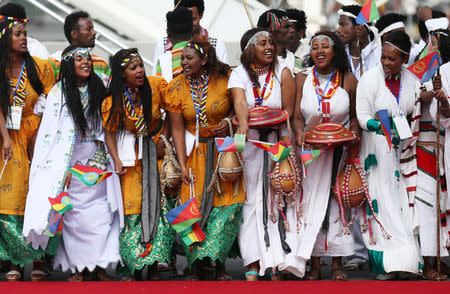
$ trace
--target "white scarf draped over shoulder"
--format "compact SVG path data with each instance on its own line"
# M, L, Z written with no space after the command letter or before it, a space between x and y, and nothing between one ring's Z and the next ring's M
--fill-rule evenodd
M44 234L48 227L49 216L52 208L48 199L48 197L54 198L62 191L66 176L71 163L72 153L76 140L76 131L74 122L65 104L65 97L63 97L61 89L61 82L58 82L52 89L48 95L37 137L34 152L34 156L31 164L29 180L29 190L26 203L24 220L23 235L26 239L27 243L31 243L34 249L41 247L45 249L47 245L48 239ZM123 227L123 207L119 179L115 173L107 179L107 187L108 201L113 212L117 211L120 216L120 226ZM111 164L108 164L108 170L112 169ZM102 134L99 134L98 139L103 138Z

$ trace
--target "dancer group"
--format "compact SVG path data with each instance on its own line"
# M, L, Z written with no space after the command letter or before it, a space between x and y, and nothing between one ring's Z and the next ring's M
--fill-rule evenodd
M346 269L358 270L363 262L368 262L370 271L380 280L420 276L426 279L446 279L450 271L445 263L437 264L436 255L448 256L449 234L447 223L448 198L446 176L450 158L450 62L449 20L444 13L424 7L419 10L419 29L422 40L416 45L405 31L405 16L389 12L372 24L358 24L356 20L363 7L356 5L341 6L337 32L322 30L312 35L307 50L299 47L307 29L305 12L295 9L266 11L258 18L257 27L244 32L240 42L240 65L230 67L225 44L199 25L205 9L203 0L174 0L174 10L167 12L167 36L156 45L153 71L148 73L137 48L121 49L108 62L91 53L96 34L92 21L86 12L78 11L68 15L64 24L64 32L70 46L50 56L42 44L26 35L28 19L22 6L9 3L0 7L0 132L1 136L0 213L0 259L8 281L23 280L25 263L32 263L31 280L46 280L49 268L71 272L70 281L84 281L88 276L103 281L114 280L105 270L112 267L127 282L138 279L161 280L161 269L175 266L177 246L187 258L186 280L203 280L213 271L217 280L231 280L225 266L228 258L242 257L245 280L254 281L267 274L271 280L281 280L288 274L310 280L321 280L321 257L332 256L331 280L348 280ZM197 224L205 238L186 244L166 216L167 212L189 201L195 201L201 217ZM438 50L442 61L436 74L427 82L418 81L406 68L433 50ZM244 152L218 152L215 138L245 136ZM260 147L275 144L289 149L289 156L279 162ZM312 132L319 139L324 128L329 143L318 143L311 139ZM362 185L351 192L348 185L356 176ZM365 195L358 205L350 204L349 197L356 195ZM353 140L339 140L330 133L337 130ZM315 154L312 161L301 160L305 152ZM91 170L99 171L93 183ZM105 181L97 179L107 173Z

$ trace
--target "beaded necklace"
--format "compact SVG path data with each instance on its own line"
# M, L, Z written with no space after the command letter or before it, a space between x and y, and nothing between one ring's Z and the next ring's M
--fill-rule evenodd
M255 106L261 106L264 100L268 99L270 96L272 92L274 80L274 75L272 71L272 69L268 68L268 69L264 85L262 90L260 93L259 89L255 83L253 83L252 88L253 86L253 90L255 101ZM267 86L269 83L270 80L270 85L269 92L264 97L265 91L266 93ZM256 70L253 64L252 67L256 72Z
M340 80L340 75L339 71L336 72L334 81L331 86L327 93L328 94L324 94L327 88L329 83L333 77L334 71L330 74L329 78L323 90L320 87L320 83L317 74L316 68L314 66L313 71L313 75L312 80L318 99L318 111L322 112L322 123L330 122L330 104L329 99L334 95L336 91L339 86Z
M204 73L197 79L193 79L188 77L189 86L190 86L191 95L196 113L196 118L197 122L203 127L209 126L208 125L206 114L206 103L208 91L209 78Z
M136 131L137 129L138 134L145 134L147 131L147 125L144 118L143 111L143 105L141 102L140 105L139 110L140 111L136 112L134 104L126 87L124 89L124 103L125 113L128 118L135 121ZM136 94L134 94L134 97L136 97Z
M270 65L265 66L261 68L256 68L252 63L252 69L256 72L258 76L260 76L264 74L267 74L268 73L270 69Z
M16 85L15 86L11 80L9 80L10 86L10 90L13 96L14 105L19 106L24 106L26 98L25 91L27 75L25 63L25 61L24 60L22 67L19 78Z

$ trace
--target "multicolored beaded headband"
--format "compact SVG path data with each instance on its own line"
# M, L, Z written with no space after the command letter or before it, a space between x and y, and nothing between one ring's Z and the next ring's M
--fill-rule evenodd
M201 56L207 58L207 54L202 47L197 44L192 42L188 42L185 46L183 50L189 49L193 49L200 53Z
M29 18L23 18L25 19L20 18L12 17L1 15L0 14L0 19L4 20L17 21L24 23L25 23L29 22Z
M329 42L330 46L334 46L334 42L329 36L325 35L319 35L315 36L312 40L311 38L310 45L314 44L313 43L315 39L316 41L316 39L320 42L321 42L326 39Z
M385 41L384 44L387 44L393 47L399 51L400 52L406 55L409 55L409 52L407 52L401 49L397 46L391 43L392 42Z
M126 57L125 57L121 63L121 67L123 68L127 67L130 63L140 63L142 60L141 55L140 57L139 53L135 52L136 53L131 53Z
M257 38L260 36L264 36L268 38L270 37L270 33L266 31L258 31L250 38L246 45L244 49L245 51L252 43L252 45L256 45L257 43Z
M91 56L89 48L79 47L78 47L64 54L61 58L61 60L68 61L72 58L74 58L79 55L87 59L88 58Z
M23 23L22 23L18 21L13 21L11 22L4 27L0 33L0 39L5 35L6 31L15 27L19 25L22 25L23 27Z

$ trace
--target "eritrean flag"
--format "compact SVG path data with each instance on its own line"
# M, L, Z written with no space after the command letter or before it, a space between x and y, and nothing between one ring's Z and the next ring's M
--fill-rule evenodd
M57 211L58 213L63 214L67 211L73 209L73 206L70 198L67 192L63 191L55 198L48 197L50 198L48 198L51 205L53 209Z
M217 149L218 152L238 152L237 149L236 143L234 139L234 138L228 136L224 138L215 138Z
M392 144L391 135L391 127L389 115L387 109L383 109L376 112L376 118L379 120L380 124L381 130L383 134L386 138L389 148L391 149Z
M367 0L356 19L356 23L358 24L362 24L369 23L376 20L380 18L375 2L375 0Z
M165 215L168 222L172 225L173 229L179 233L182 239L186 246L190 245L194 242L198 242L203 241L205 237L201 229L198 224L201 219L201 215L198 207L196 198L195 196L183 204L171 210Z
M274 144L258 141L252 141L251 139L252 144L255 146L268 152L272 159L277 162L280 162L286 159L291 151L291 149L283 145L283 141L279 141L278 143Z
M104 180L113 174L112 173L111 171L107 172L104 172L103 170L88 166L78 164L68 170L77 178L87 186L90 187Z
M45 236L51 237L55 236L58 232L62 232L63 216L62 214L58 213L54 213L49 221L49 225L50 224L48 228L44 233Z
M311 162L322 154L325 153L325 150L305 150L300 152L300 158L302 161L304 167L305 177L307 176L306 173L306 166L311 163Z
M408 67L407 70L409 72L417 79L423 83L429 81L434 75L442 62L439 50L434 50ZM426 48L423 52L429 51Z

